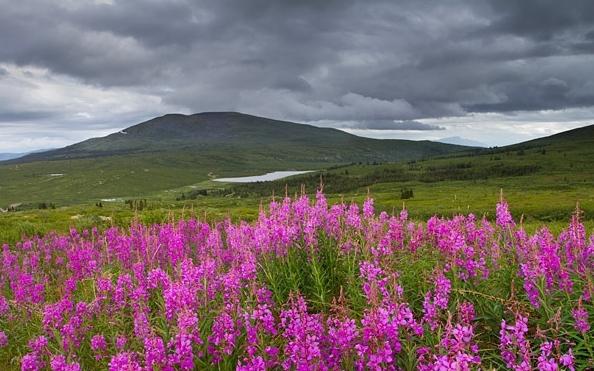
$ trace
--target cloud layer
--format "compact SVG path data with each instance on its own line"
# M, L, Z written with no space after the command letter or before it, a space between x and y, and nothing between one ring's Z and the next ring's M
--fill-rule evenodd
M573 0L568 3L532 0L446 0L438 2L419 0L307 0L303 1L283 0L177 0L166 2L155 0L23 0L16 2L0 1L0 150L35 146L26 142L52 137L45 146L74 141L126 126L160 113L235 110L258 115L356 130L359 134L374 135L373 130L381 130L384 135L401 136L402 132L413 130L440 137L459 134L451 124L436 125L430 120L473 117L475 130L466 133L488 144L505 142L506 137L483 138L481 125L488 125L492 112L502 118L497 125L525 117L541 120L539 128L563 129L589 123L594 104L594 1ZM549 125L546 117L551 111L563 122L572 121L576 109L584 120L568 125ZM447 134L432 131L445 127ZM527 136L539 135L537 129Z

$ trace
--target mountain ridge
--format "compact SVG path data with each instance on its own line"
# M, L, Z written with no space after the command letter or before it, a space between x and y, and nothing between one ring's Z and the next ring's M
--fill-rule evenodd
M420 158L426 155L438 155L468 148L460 146L428 141L415 141L392 139L375 139L356 136L337 129L316 127L316 126L266 118L235 112L203 112L190 115L178 114L166 114L132 126L104 137L92 138L66 147L45 152L31 154L9 161L14 163L121 155L133 153L170 151L174 147L192 149L219 146L236 146L241 148L253 146L268 146L288 148L295 146L326 148L326 152L334 145L336 150L344 152L344 147L349 147L357 153L351 160L362 155L367 159L374 158L382 161ZM339 157L348 158L343 152ZM394 148L395 144L404 148Z

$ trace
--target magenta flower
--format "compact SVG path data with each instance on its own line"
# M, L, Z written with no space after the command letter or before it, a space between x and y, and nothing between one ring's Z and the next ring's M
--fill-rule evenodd
M291 307L287 310L281 311L281 324L283 331L282 336L286 339L286 343L284 351L286 358L282 365L285 370L294 368L304 370L315 369L317 365L322 365L323 363L321 348L321 342L323 338L324 329L319 315L309 315L305 300L301 296L291 299Z
M502 199L497 205L496 210L497 224L502 228L511 228L515 226L512 216L509 210L509 207L506 201Z
M43 368L42 362L37 353L33 352L34 353L29 353L23 356L21 360L21 370L24 371L36 371L41 370L42 366Z
M81 367L79 363L74 362L72 363L68 363L63 355L57 355L52 357L50 363L50 367L52 371L80 371Z
M109 365L109 371L120 371L124 370L129 371L142 371L142 368L136 360L135 354L130 352L126 352L122 353L119 353L111 358Z
M586 334L590 329L590 324L588 318L588 312L581 306L581 302L580 300L578 307L572 310L572 315L575 321L574 325L577 331L578 331L582 334Z
M44 351L48 344L48 339L44 336L42 335L29 341L29 347L32 351L37 353L41 353Z
M5 332L4 331L0 331L0 348L2 348L8 345L8 338Z
M531 355L530 344L526 337L526 333L528 332L528 319L517 313L515 324L513 325L508 325L505 320L502 320L500 334L500 343L499 348L503 359L507 367L516 370L531 370Z

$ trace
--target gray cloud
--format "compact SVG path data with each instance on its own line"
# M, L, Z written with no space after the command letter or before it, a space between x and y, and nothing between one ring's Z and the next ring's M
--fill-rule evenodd
M339 128L356 129L381 130L406 131L426 131L445 130L445 128L437 125L429 124L413 120L396 121L394 120L361 120L363 121L332 122L324 124L323 122L321 126L330 126Z
M2 110L0 113L0 123L5 122L9 123L25 121L34 121L40 119L44 119L51 118L55 117L56 113L49 111L14 111Z
M355 129L396 130L425 130L421 120L494 112L514 115L543 110L567 110L594 106L594 1L573 0L568 3L532 0L446 0L439 2L411 0L304 0L179 0L168 2L153 0L65 0L61 1L25 0L15 2L0 0L0 119L6 124L19 122L57 130L120 128L126 119L139 119L173 110L184 112L233 110L304 122L318 122ZM46 88L46 94L37 94L41 86Z
M392 127L386 126L385 129L400 130L413 130L424 131L441 130L445 130L445 128L435 125L428 124L417 121L411 120L406 121L398 121L394 122L394 126Z

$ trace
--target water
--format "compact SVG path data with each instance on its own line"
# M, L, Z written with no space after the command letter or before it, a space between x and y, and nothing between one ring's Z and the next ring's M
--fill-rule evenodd
M257 176L238 177L230 178L224 178L212 179L217 182L240 183L248 183L268 181L272 181L281 179L292 176L297 175L313 172L314 171L276 171Z

